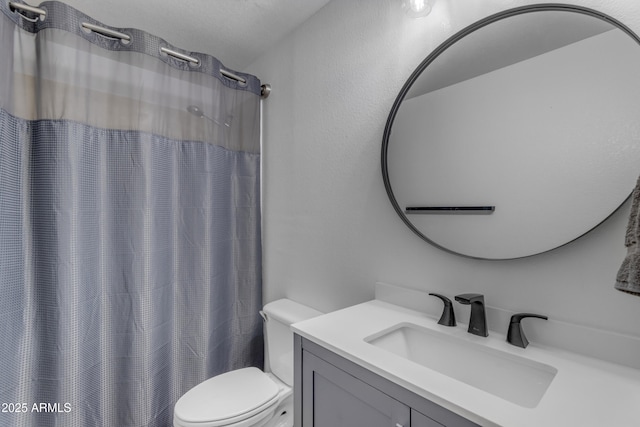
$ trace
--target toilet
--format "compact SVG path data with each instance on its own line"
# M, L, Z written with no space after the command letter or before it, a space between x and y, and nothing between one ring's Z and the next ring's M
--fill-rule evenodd
M174 406L173 427L293 427L293 334L289 327L293 323L321 315L318 311L288 299L281 299L265 305L260 313L265 321L265 372L255 367L243 368L215 376L195 386L181 397Z

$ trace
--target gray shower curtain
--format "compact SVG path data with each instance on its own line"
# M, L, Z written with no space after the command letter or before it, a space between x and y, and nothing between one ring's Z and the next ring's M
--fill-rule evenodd
M221 76L222 63L210 56L181 50L154 36L136 29L115 29L130 36L130 42L82 29L82 22L106 26L60 2L41 3L47 17L12 9L2 0L0 18L0 405L0 426L85 427L171 426L173 405L185 391L208 377L243 366L262 366L261 286L259 96L260 82L253 76L236 72L247 82L243 83ZM199 59L196 65L158 51L163 46Z

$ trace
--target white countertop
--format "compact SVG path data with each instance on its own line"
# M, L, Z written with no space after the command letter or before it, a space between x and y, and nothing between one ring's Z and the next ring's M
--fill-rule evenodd
M374 300L297 323L292 326L294 332L439 405L483 426L518 427L604 427L640 427L640 370L630 368L556 349L538 346L533 342L525 349L508 344L504 336L491 331L488 338L479 337L466 332L466 325L459 324L454 328L438 325L437 320L422 313L378 300ZM468 385L365 342L365 338L402 322L407 322L535 361L553 366L558 372L538 405L533 408L525 408Z

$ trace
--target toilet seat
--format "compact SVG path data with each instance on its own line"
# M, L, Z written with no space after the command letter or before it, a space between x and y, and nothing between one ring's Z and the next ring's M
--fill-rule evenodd
M181 426L216 427L228 426L243 421L261 414L268 415L270 406L275 406L279 400L279 387L267 374L254 367L250 367L232 371L213 377L201 383L190 390L179 399L175 406L174 413L174 418Z

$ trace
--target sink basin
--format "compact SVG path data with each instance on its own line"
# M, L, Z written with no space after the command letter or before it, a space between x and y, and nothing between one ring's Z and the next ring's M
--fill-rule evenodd
M528 408L536 407L557 373L554 367L485 346L484 345L408 323L402 323L365 338L366 342L413 362L518 405Z

